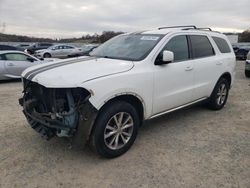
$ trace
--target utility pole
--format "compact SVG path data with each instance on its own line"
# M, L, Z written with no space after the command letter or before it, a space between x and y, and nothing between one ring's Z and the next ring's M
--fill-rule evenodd
M6 29L6 23L4 22L1 24L0 22L0 33L4 33Z

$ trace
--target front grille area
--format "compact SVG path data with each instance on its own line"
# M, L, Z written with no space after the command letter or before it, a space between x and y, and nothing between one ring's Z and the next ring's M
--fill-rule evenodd
M24 95L20 102L23 107L23 111L30 125L45 138L49 139L56 134L59 136L71 136L76 128L78 123L79 113L79 109L82 104L88 99L89 93L88 91L82 88L47 88L37 83L30 81L26 79L23 79Z

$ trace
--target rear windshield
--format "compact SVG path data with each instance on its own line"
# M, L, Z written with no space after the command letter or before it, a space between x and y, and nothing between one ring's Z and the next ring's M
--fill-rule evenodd
M224 39L217 37L212 37L219 49L221 53L230 53L231 51L231 50L228 44L225 39Z

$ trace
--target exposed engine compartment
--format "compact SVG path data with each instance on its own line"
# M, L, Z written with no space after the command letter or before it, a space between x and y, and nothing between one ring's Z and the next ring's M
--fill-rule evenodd
M80 109L83 104L87 101L91 94L86 90L82 88L47 88L34 82L27 80L23 80L24 88L24 94L23 98L19 102L23 107L23 111L30 125L45 138L49 139L56 135L60 137L69 137L73 135L76 130L79 121L80 113Z

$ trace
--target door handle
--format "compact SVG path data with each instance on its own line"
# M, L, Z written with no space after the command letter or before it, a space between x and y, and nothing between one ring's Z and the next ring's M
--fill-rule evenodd
M191 66L187 66L185 69L185 71L189 71L193 70L193 67Z
M7 63L8 66L14 66L14 64L12 63Z
M220 62L216 62L216 65L222 65L222 62L218 61Z

